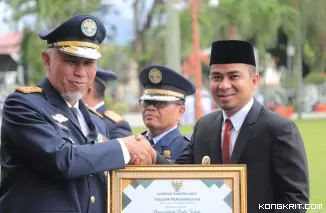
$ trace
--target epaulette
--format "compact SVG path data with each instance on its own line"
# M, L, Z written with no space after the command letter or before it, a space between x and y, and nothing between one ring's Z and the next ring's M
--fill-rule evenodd
M188 134L184 136L185 139L190 142L191 136L191 134Z
M15 90L20 92L23 93L27 94L30 93L40 93L42 92L42 88L34 86L30 86L28 87L16 87Z
M104 116L108 118L113 121L113 122L118 123L124 120L121 116L113 111L109 110L105 110L104 112Z
M90 111L96 115L102 118L103 118L103 116L95 110L94 109L90 107L86 104L87 107L89 111Z

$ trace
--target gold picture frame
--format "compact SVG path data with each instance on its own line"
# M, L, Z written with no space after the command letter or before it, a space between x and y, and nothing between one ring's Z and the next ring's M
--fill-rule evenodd
M130 188L136 191L137 187L142 186L140 190L146 191L150 184L156 182L155 186L157 185L159 180L167 180L171 181L170 186L173 188L174 192L170 194L169 198L165 198L163 202L167 208L172 208L168 204L170 198L174 201L177 202L172 196L181 196L180 193L176 193L176 190L183 184L185 180L188 181L187 190L193 190L193 186L191 181L202 181L210 189L214 184L214 190L219 190L217 187L223 188L224 191L226 186L230 194L229 194L222 200L229 205L224 212L241 213L247 213L247 182L246 165L236 164L238 165L166 165L144 166L128 166L124 169L112 171L108 180L108 213L124 213L132 212L128 210L124 212L122 207L124 204L124 208L132 202L129 196L135 192L129 193L129 194L125 191L130 192ZM148 202L157 199L159 203L161 198L154 198L147 201L142 197L141 201L146 206ZM140 212L144 213L151 212L156 212L152 209L142 211L133 209L133 212ZM139 192L138 196L132 198L136 200L143 195ZM129 210L133 206L140 204L135 202L134 204L129 206ZM200 202L206 199L193 198ZM191 193L182 192L187 196L191 194ZM160 182L160 184L165 184L164 186L168 183L164 182ZM204 194L201 189L198 194ZM164 193L157 193L158 196ZM220 205L227 206L224 203ZM165 211L156 211L158 213ZM216 186L218 182L220 186ZM189 198L181 198L185 200ZM226 199L228 196L228 203ZM178 198L179 205L180 198ZM147 191L153 191L153 189ZM168 199L168 202L164 203ZM159 206L155 204L154 206Z

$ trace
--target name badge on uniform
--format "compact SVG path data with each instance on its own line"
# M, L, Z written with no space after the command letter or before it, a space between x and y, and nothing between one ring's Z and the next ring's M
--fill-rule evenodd
M170 150L164 150L163 152L163 156L166 158L171 158L171 154Z

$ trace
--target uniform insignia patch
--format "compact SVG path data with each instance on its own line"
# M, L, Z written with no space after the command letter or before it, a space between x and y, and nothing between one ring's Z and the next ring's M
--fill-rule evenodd
M113 121L113 122L118 123L124 120L121 116L113 111L109 110L105 110L104 115L106 117Z
M162 76L162 72L158 69L157 68L153 68L149 71L148 76L149 80L154 84L157 84L161 82L163 78Z
M55 114L57 115L53 115L52 118L59 123L61 123L69 120L68 119L66 116L65 116L61 114Z
M42 88L34 86L29 86L31 87L19 87L15 88L15 90L26 94L31 93L38 93L42 92Z
M92 19L88 19L90 18L86 19L82 22L81 27L81 31L82 29L83 34L89 37L91 37L95 35L97 31L97 26L96 22Z
M88 109L90 111L96 115L101 118L103 118L103 116L95 110L87 105L86 106Z
M166 158L171 158L171 154L170 150L164 150L163 152L163 156Z

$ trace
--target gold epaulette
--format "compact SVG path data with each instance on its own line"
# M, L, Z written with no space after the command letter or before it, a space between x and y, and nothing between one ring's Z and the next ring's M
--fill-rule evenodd
M95 110L94 109L90 107L86 104L87 107L89 111L90 111L100 117L103 118L103 116Z
M113 122L118 123L124 120L121 116L113 111L109 110L105 110L104 112L104 116L108 118L113 121Z
M16 87L15 90L26 94L31 93L38 93L42 92L42 88L34 86L30 86L28 87Z

